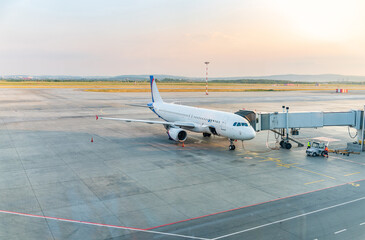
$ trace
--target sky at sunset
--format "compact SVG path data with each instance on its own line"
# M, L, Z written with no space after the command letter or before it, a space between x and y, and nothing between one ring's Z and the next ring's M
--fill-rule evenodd
M0 75L17 74L42 75L103 75L107 76L129 74L166 74L196 77L205 77L204 61L210 61L209 75L213 77L256 76L279 74L322 74L329 73L351 75L365 75L365 1L357 0L307 0L303 1L285 0L109 0L0 0Z

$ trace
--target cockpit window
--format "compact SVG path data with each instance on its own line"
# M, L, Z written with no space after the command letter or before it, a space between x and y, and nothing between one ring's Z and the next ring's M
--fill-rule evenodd
M235 126L248 126L248 124L243 122L242 123L240 122L236 122L232 125Z

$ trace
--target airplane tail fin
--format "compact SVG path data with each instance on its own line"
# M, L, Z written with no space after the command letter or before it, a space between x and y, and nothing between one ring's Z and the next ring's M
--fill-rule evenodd
M163 102L163 101L160 95L157 87L156 82L153 76L150 76L151 89L152 101L153 102Z

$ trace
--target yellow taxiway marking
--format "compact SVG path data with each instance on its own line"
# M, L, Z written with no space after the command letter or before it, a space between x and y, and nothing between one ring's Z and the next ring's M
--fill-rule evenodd
M296 167L294 165L299 163L283 164L285 163L277 163L275 164L279 167L291 168L289 167Z
M249 155L256 156L259 154L257 153L247 151L244 153L240 153L236 155L239 156L245 156Z
M294 165L299 163L295 163L287 164L283 163L281 159L269 157L260 157L264 159L265 160L261 160L258 162L269 162L269 161L273 162L279 167L284 167L289 168L293 167L303 171L310 172L310 173L318 175L332 179L336 180L334 179L336 178L323 174L319 173L309 170L296 166Z
M361 185L357 183L349 183L347 184L351 185L355 187L359 187Z
M297 163L292 163L288 164L281 162L283 161L277 158L274 158L268 157L264 160L260 160L259 162L266 162L270 161L275 163L278 167L282 167L289 168L296 164L299 164Z
M277 158L267 157L259 157L265 159L263 160L258 161L260 162L265 162L270 161L277 162L281 162L281 159Z
M332 179L336 180L334 179L336 178L327 175L311 171L312 170L309 170L295 166L292 166L298 169L312 173L318 175L322 176Z
M343 176L349 176L357 174L361 173L360 172L356 172L354 173L350 173Z
M325 181L325 180L322 179L322 180L315 181L306 183L304 184L307 185L317 183Z

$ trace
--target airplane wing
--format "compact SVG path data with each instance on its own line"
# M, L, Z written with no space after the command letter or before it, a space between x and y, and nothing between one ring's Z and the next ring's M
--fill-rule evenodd
M184 122L173 122L159 121L147 120L129 119L117 118L99 117L96 114L96 120L100 119L111 120L121 121L128 122L137 122L151 124L158 124L174 126L183 127L192 128L196 127L194 123Z
M128 106L139 107L149 108L149 106L145 104L124 104Z

